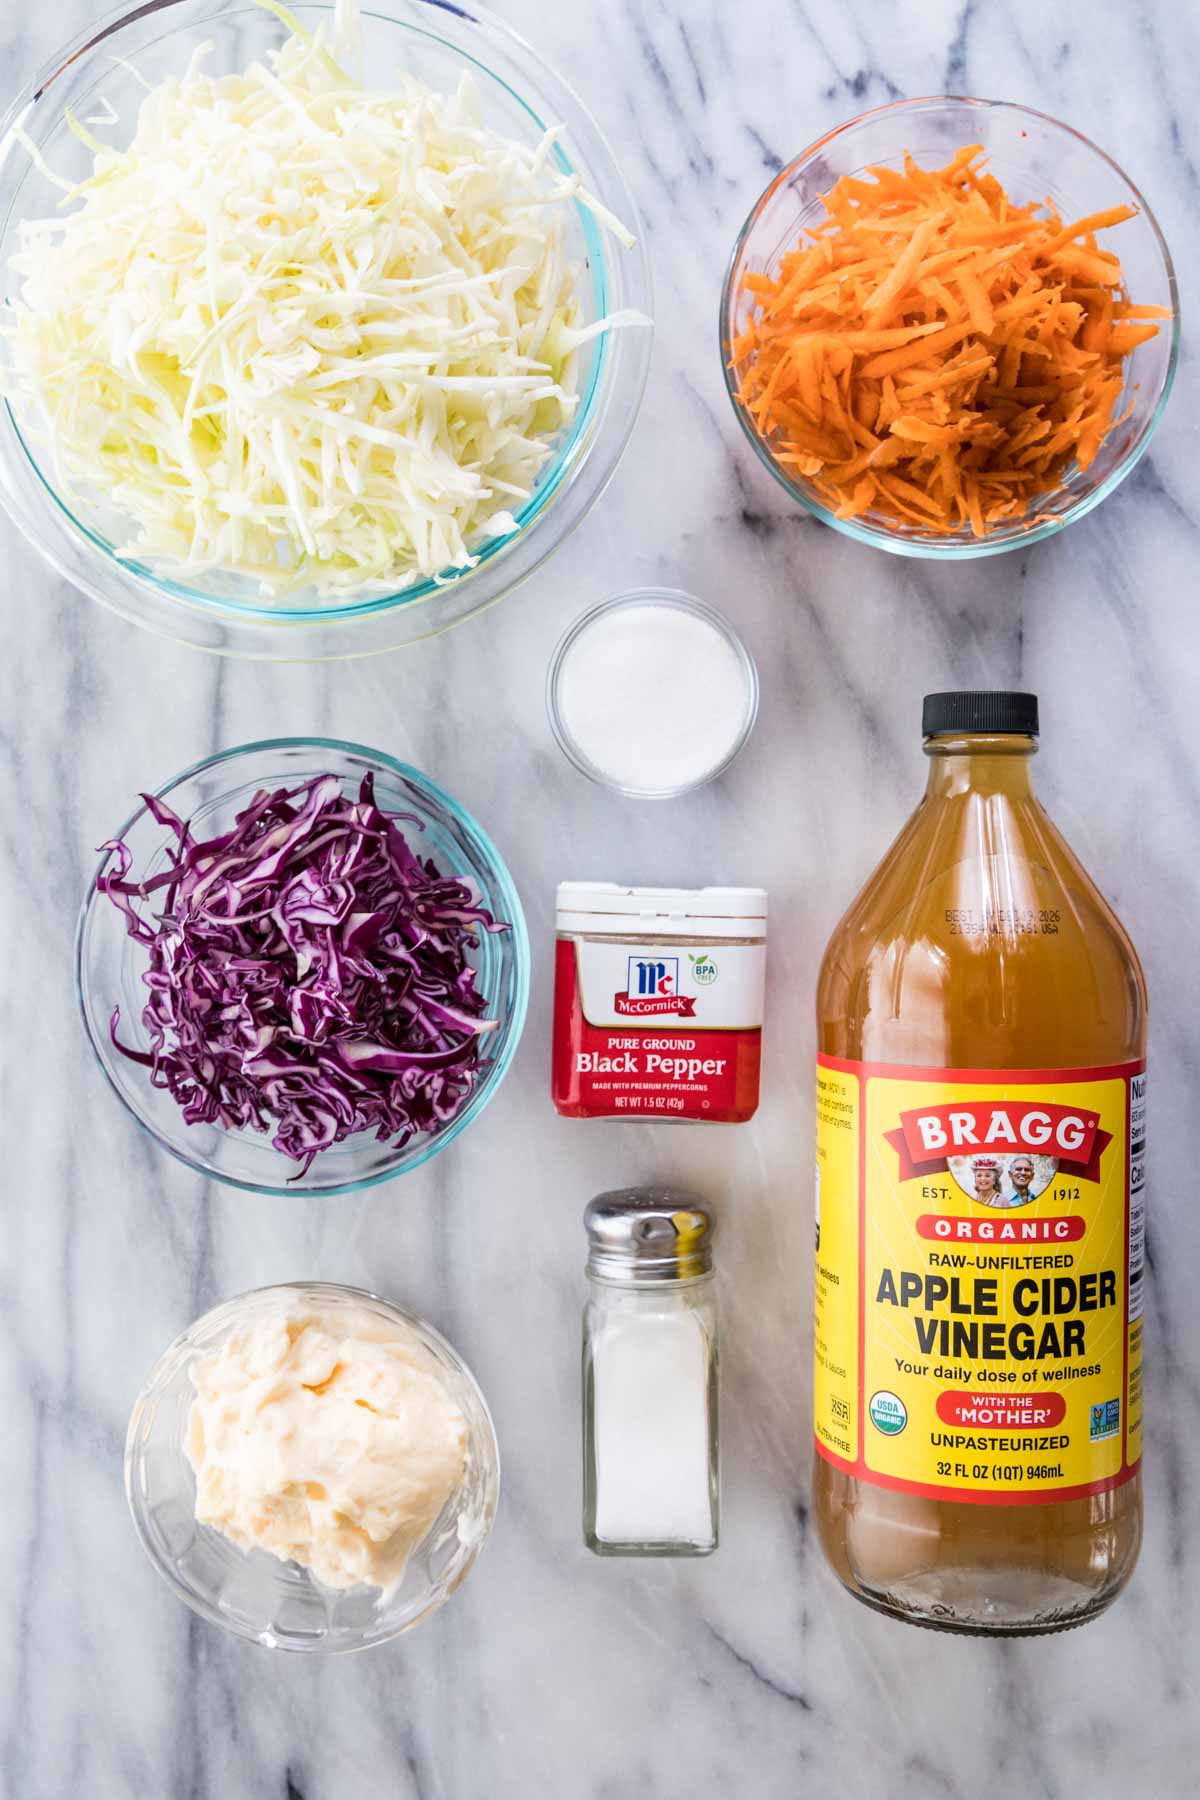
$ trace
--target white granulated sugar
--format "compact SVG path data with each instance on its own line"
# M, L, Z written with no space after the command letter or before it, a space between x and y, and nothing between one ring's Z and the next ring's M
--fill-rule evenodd
M648 790L670 789L698 782L720 765L733 748L745 724L748 705L747 677L735 649L721 631L702 617L674 606L649 603L614 609L600 615L580 633L567 652L559 674L558 697L563 724L585 758L620 787Z

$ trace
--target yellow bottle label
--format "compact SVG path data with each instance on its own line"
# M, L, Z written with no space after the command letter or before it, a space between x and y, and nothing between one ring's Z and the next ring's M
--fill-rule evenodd
M1141 1343L1146 1075L1142 1063L1084 1070L932 1071L817 1057L815 1426L818 1453L864 1481L940 1499L990 1504L1033 1504L1104 1492L1131 1478L1141 1456Z

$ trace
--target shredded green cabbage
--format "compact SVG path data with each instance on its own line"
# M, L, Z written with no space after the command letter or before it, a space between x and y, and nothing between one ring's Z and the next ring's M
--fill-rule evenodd
M320 33L305 33L274 0L262 0L292 31L281 48L237 75L205 76L202 47L185 73L148 91L127 150L105 148L85 126L72 125L94 156L92 175L68 192L62 217L24 222L13 266L22 281L7 323L3 391L33 403L53 451L57 481L79 502L127 517L131 535L115 549L187 578L216 569L251 578L266 598L308 589L330 598L470 569L484 540L508 532L578 403L578 348L611 326L648 322L628 311L585 325L566 242L571 206L582 203L626 246L630 234L551 157L556 129L531 149L488 128L470 78L446 96L403 74L389 92L370 92L346 74ZM335 50L354 49L358 5L340 3Z

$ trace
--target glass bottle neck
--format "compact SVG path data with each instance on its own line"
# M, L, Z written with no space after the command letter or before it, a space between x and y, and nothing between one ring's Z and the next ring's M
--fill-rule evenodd
M1002 794L1012 799L1033 798L1030 763L1037 750L1037 739L1021 734L965 733L957 735L941 735L926 739L924 748L930 762L925 799L945 799L971 792Z

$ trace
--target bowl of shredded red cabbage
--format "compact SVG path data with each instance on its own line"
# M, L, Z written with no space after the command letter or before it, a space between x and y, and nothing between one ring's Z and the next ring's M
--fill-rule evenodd
M234 1185L270 1192L337 1192L392 1178L443 1148L485 1105L509 1066L525 1018L529 953L520 903L507 869L482 830L454 800L418 771L358 745L291 739L240 747L207 760L142 799L138 812L106 841L81 915L77 963L84 1024L100 1064L122 1102L161 1145L200 1171Z

